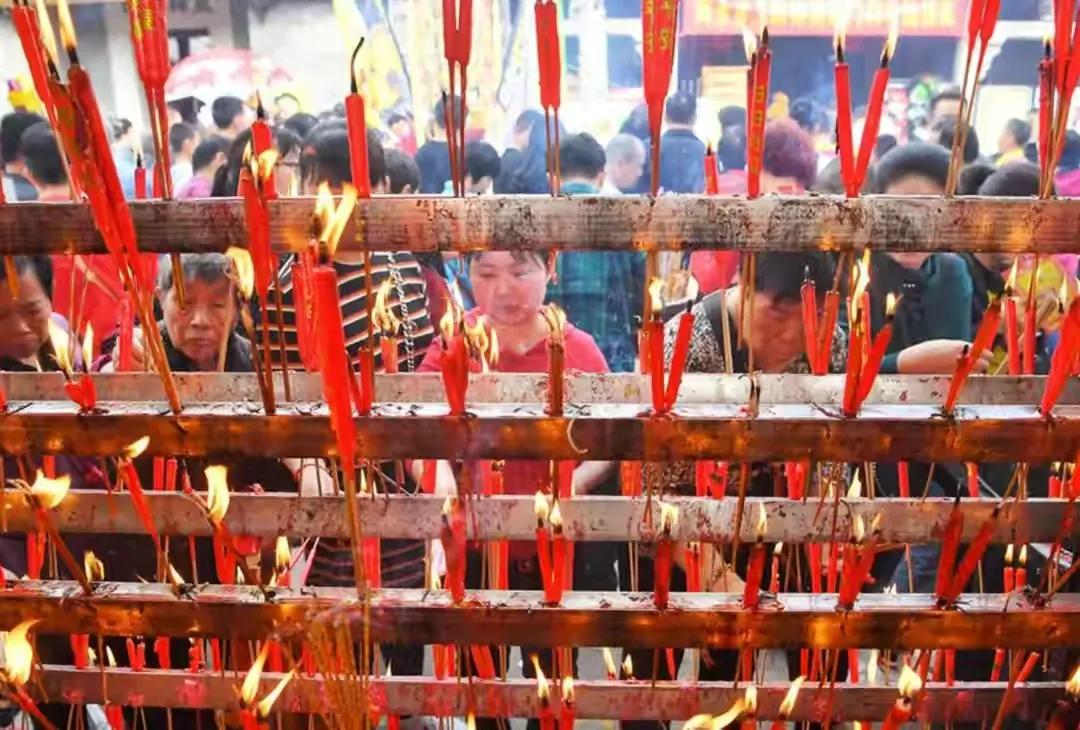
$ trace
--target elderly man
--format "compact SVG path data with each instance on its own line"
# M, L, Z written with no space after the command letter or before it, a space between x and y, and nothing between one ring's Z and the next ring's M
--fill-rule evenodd
M646 152L643 142L633 135L622 133L614 136L609 142L605 150L606 160L604 181L601 192L606 195L618 195L635 191L644 170Z

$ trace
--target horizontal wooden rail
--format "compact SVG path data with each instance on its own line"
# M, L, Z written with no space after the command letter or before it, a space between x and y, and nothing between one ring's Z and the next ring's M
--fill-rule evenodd
M1052 200L875 196L853 200L811 195L792 197L768 196L756 199L678 195L655 198L627 196L594 197L500 196L465 198L388 196L360 202L342 241L341 250L534 250L554 248L565 250L733 249L746 250L852 250L870 246L877 250L928 251L940 250L1046 253L1074 251L1080 246L1080 200ZM241 203L237 198L194 201L150 201L131 204L140 249L149 252L184 251L218 251L248 244ZM0 208L0 253L101 253L105 250L93 228L88 207L67 203L19 203ZM272 245L279 251L296 250L308 241L314 204L312 198L284 198L270 203Z
M236 690L243 676L156 670L105 669L105 685L108 697L104 697L102 675L98 669L78 670L68 666L45 665L39 674L40 690L35 697L68 702L101 703L105 701L131 706L239 710ZM540 709L534 680L466 681L397 676L371 680L371 702L380 713L444 717L463 716L470 711L481 717L536 717ZM745 693L728 682L579 681L575 681L574 711L577 719L630 719L672 721L686 720L698 714L723 712ZM800 690L790 721L819 721L830 703L833 721L882 721L897 698L895 687L839 684L832 690L808 684ZM917 704L916 718L928 722L992 720L1004 693L1005 683L971 682L951 685L928 683ZM331 711L321 675L295 677L274 706L275 711L290 713L315 713ZM1016 685L1012 693L1013 715L1025 721L1041 720L1044 709L1066 696L1062 683L1041 682ZM758 720L775 720L788 687L780 682L757 685ZM258 694L260 698L280 681L281 675L264 672ZM558 690L553 693L552 706L557 714L562 707Z
M277 536L346 538L349 534L343 497L310 497L233 494L225 523L234 533L271 538ZM659 503L641 498L591 496L562 501L561 510L567 535L575 541L650 541L659 522ZM878 514L882 515L880 538L886 543L937 543L953 508L952 500L844 499L838 509L836 539L849 539L852 519L858 514L868 526ZM767 517L765 541L786 543L821 542L832 540L832 504L821 509L818 500L800 501L748 498L739 537L745 544L757 538L758 503L764 506ZM362 501L361 521L366 534L390 538L438 539L442 522L443 498L431 496L383 495ZM140 534L145 531L127 495L73 490L55 511L56 524L62 532ZM1080 506L1061 500L1033 500L1007 503L996 519L991 539L997 543L1051 542L1057 536L1065 511L1079 512ZM502 496L472 499L467 524L470 539L535 540L533 496ZM679 507L679 519L671 532L676 540L730 541L734 534L736 499L681 498L664 500ZM202 510L186 494L149 492L146 496L160 533L175 535L208 535L212 533ZM8 529L18 531L36 529L33 515L21 494L10 490L3 496ZM996 500L965 500L959 505L965 516L963 540L972 540L997 504ZM651 510L651 520L646 520L646 509Z
M568 593L560 607L546 607L538 591L470 591L462 604L454 605L445 591L390 589L376 592L370 602L371 634L373 640L417 644L522 644L541 647L580 646L762 648L769 647L866 648L1012 648L1073 647L1080 644L1080 594L1056 594L1047 607L1035 607L1018 595L966 594L959 601L962 610L936 610L931 595L862 594L852 612L837 612L835 595L783 594L763 599L760 610L745 611L740 593L672 594L669 610L657 611L649 593ZM269 600L256 587L206 585L176 596L169 585L101 582L87 598L76 583L65 581L20 581L0 593L0 631L34 618L41 633L99 633L107 635L210 635L249 638L303 633L321 613L327 620L346 621L360 637L363 611L352 588L310 588L298 593L285 589Z
M767 405L815 403L824 406L840 403L845 379L844 375L760 374L755 378L761 389L760 402ZM577 405L651 403L649 377L627 373L566 376L566 402ZM262 402L254 373L176 373L174 377L183 403ZM547 374L507 373L471 374L468 396L472 403L540 403L546 401ZM973 376L966 383L958 403L985 405L1038 405L1045 386L1045 377ZM949 387L951 376L879 375L866 401L867 405L941 404ZM742 375L688 373L683 377L679 400L680 405L747 403L751 380ZM376 392L379 403L446 403L446 397L439 374L377 375ZM132 402L165 401L160 379L153 373L101 373L94 376L96 390L100 401ZM0 373L0 385L10 401L68 400L60 373ZM320 375L293 371L290 375L291 394L297 402L322 401L322 384ZM1070 380L1058 401L1061 405L1080 404L1080 380ZM275 376L280 403L285 401L279 373Z
M923 405L884 405L864 407L859 418L845 419L829 409L812 404L763 406L755 418L736 405L690 405L676 409L673 417L653 418L638 404L571 408L565 417L547 417L540 406L476 405L465 418L448 416L444 405L390 404L380 406L372 417L356 419L358 452L373 458L637 459L655 461L714 458L735 461L773 461L811 459L826 461L891 461L900 460L1002 462L1022 460L1034 463L1072 460L1080 450L1080 405L1057 408L1053 422L1042 418L1032 406L965 406L957 409L955 418L943 418L938 407ZM267 418L256 403L196 404L174 417L158 404L100 403L101 413L82 416L73 404L58 401L14 404L0 419L0 454L116 455L138 438L150 436L149 454L174 456L239 455L272 457L334 455L337 450L324 405L290 404Z

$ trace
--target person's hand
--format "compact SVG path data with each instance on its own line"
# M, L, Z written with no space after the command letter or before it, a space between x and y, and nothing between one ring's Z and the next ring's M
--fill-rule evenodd
M970 347L970 343L960 340L937 339L924 342L904 349L897 356L897 371L902 374L951 374L955 372L958 360L966 347ZM972 373L981 373L986 371L990 363L992 353L988 347L982 353L972 369Z

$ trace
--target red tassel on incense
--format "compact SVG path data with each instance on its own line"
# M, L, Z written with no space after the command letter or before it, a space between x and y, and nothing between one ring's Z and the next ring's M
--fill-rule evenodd
M660 610L666 609L668 605L670 592L671 572L673 561L673 544L671 531L678 519L678 509L668 504L661 504L660 533L655 545L654 596L655 607Z
M669 375L665 393L665 408L668 412L675 406L689 350L694 318L689 302L685 311L680 315L671 364L671 371Z
M360 198L371 198L371 187L368 163L367 132L365 102L359 90L356 68L356 59L365 41L362 37L353 53L350 68L350 92L345 101L346 120L348 133L350 164L353 185L354 185Z
M844 58L844 30L840 29L835 40L836 58L834 69L834 83L837 107L836 114L836 136L841 169L841 176L848 197L857 197L858 189L854 187L856 174L854 168L853 139L851 109L850 72Z
M989 545L993 530L1000 511L996 507L990 517L984 522L975 538L969 546L949 583L949 587L944 595L938 594L939 601L945 605L951 605L961 593L968 580L972 576Z

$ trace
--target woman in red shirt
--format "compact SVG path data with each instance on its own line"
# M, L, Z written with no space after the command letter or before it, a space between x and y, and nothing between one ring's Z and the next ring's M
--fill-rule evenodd
M545 373L548 366L547 346L548 327L541 313L549 277L543 252L483 252L469 255L466 260L477 306L465 315L470 324L482 315L495 330L499 346L498 359L491 367L500 372ZM603 543L586 543L577 546L575 553L575 579L573 588L613 590L617 587L614 565L615 552ZM602 353L591 336L567 322L565 330L565 366L567 370L595 373L608 372L608 367ZM549 461L515 460L506 462L504 469L505 493L531 496L538 490L550 492ZM518 541L510 544L509 588L513 590L537 590L542 589L534 541ZM610 462L581 462L575 469L572 482L574 494L588 493L606 486L614 493L614 464ZM534 669L528 657L535 652L546 675L552 677L551 651L522 647L524 676L534 677ZM441 461L437 465L436 493L454 494L458 488L449 462ZM480 551L471 550L468 556L467 585L476 589L481 586L482 564ZM428 349L419 371L438 372L442 353L440 344L435 342ZM478 718L478 728L495 727L496 721L490 718Z

